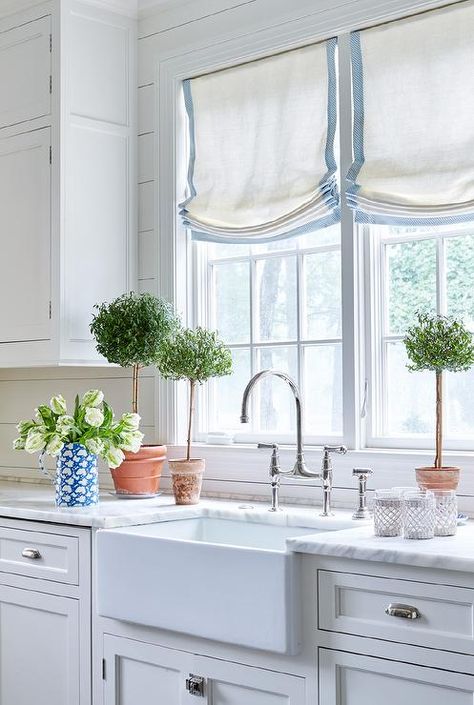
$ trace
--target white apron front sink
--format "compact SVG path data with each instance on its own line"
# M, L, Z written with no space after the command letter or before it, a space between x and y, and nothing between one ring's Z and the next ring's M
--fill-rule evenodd
M297 557L286 550L286 538L318 533L322 530L205 517L164 522L136 527L98 531L97 538L98 612L103 616L243 646L290 654L298 651L300 639L300 602Z

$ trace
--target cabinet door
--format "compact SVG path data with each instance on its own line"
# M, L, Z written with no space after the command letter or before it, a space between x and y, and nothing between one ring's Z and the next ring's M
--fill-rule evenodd
M330 650L320 649L319 680L320 686L319 705L366 705L383 701L383 705L472 705L474 696L474 677L431 668Z
M50 89L51 59L50 44L51 20L48 16L0 33L0 85L2 89L2 98L0 110L0 128L40 117L50 113L51 101Z
M205 676L208 705L302 705L306 702L304 678L277 672L204 657L198 657L195 662L194 673Z
M50 272L51 244L51 202L50 129L46 128L0 140L0 260L2 264L0 279L0 342L9 342L48 339L50 335L50 304L51 276Z
M192 670L193 656L184 652L169 649L124 638L104 635L105 676L104 693L104 705L186 705L189 697L186 690L186 679Z
M0 705L80 705L79 667L79 608L77 600L0 585Z

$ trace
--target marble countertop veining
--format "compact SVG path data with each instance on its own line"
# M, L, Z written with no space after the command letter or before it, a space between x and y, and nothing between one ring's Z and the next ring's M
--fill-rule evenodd
M351 513L347 511L339 511L335 517L321 518L319 507L287 507L283 512L273 513L268 511L269 504L257 502L251 503L235 500L202 499L198 506L176 506L172 496L166 495L143 500L119 499L110 492L105 491L101 493L100 502L97 506L85 508L59 508L55 506L53 488L46 485L0 481L0 517L37 521L103 529L123 527L165 521L175 519L209 516L308 528L314 528L315 532L329 529L334 530L346 527L351 524Z
M427 540L411 540L400 537L387 538L374 536L372 526L368 525L358 528L288 539L287 544L289 549L295 552L325 556L362 560L459 571L474 572L474 522L470 522L466 525L458 527L457 535L450 537L437 537Z

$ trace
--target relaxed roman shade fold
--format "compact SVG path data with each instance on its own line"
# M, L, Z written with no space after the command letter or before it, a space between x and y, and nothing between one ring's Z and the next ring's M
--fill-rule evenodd
M354 112L354 161L349 172L348 202L355 209L357 222L409 225L430 225L459 222L474 219L474 5L471 1L462 3L354 33L351 38Z
M290 236L327 226L339 219L339 199L335 173L334 142L337 114L335 60L336 39L294 50L185 81L183 87L189 123L189 140L188 199L179 205L183 221L191 231L194 239L221 242L265 242Z

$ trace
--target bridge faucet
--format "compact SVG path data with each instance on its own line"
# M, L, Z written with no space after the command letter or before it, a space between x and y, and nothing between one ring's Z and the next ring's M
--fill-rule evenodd
M250 394L257 382L269 376L275 376L286 382L292 391L295 400L296 410L296 437L297 445L295 466L287 472L282 470L279 463L278 444L259 443L258 448L272 448L270 471L272 494L272 505L270 511L279 511L279 492L281 476L290 476L305 479L321 479L323 492L323 507L322 516L329 516L331 512L331 497L333 477L331 455L333 453L346 453L348 449L344 446L324 446L324 452L321 472L313 472L307 467L304 457L302 434L302 402L299 388L291 377L285 373L277 370L267 369L255 374L248 383L243 393L240 423L248 423L249 419L248 412L248 406Z
M244 391L242 401L241 415L240 419L241 423L249 423L248 409L248 405L250 394L257 382L269 376L275 376L285 381L289 386L294 396L296 408L296 424L297 444L296 461L292 470L284 473L280 470L280 473L302 478L313 478L320 477L319 473L314 473L307 468L304 458L302 435L302 404L301 395L298 387L294 381L290 376L283 372L271 369L267 369L257 373L251 378Z

